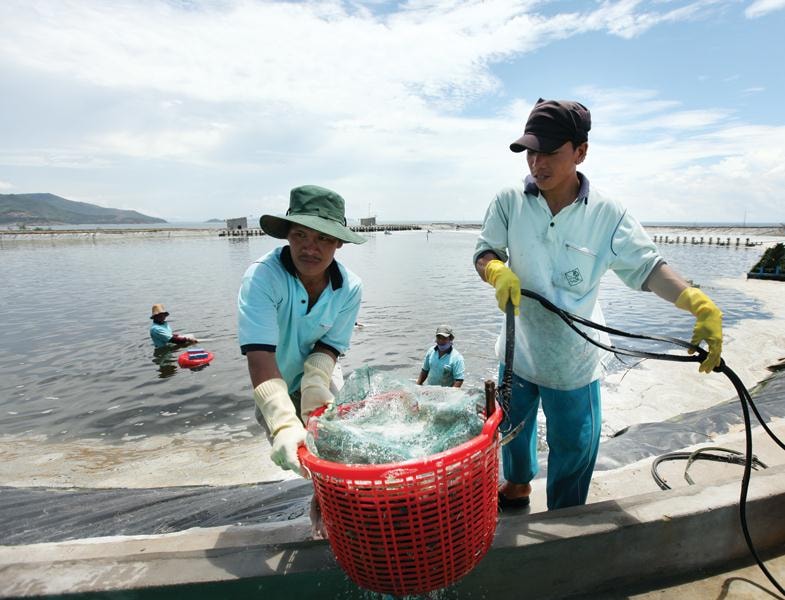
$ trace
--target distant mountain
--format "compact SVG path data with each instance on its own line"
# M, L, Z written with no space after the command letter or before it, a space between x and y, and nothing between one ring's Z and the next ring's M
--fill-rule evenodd
M0 194L0 224L49 225L72 224L128 224L167 223L163 219L147 216L136 211L107 208L88 203L72 201L49 193L34 193L30 194Z
M222 223L226 220L223 219L213 218L206 221L204 222L206 223Z

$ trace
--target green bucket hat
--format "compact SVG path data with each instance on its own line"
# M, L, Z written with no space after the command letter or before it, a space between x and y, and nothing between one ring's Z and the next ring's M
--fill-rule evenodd
M312 185L304 185L291 190L289 208L285 216L263 215L260 219L260 225L263 231L272 237L283 239L287 237L290 224L295 223L315 230L345 242L360 244L365 243L367 239L351 231L346 225L344 200L339 194L323 187Z

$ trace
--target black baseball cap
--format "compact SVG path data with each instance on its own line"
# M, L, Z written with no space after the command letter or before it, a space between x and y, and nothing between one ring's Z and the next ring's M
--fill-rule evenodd
M574 101L545 100L540 98L530 113L522 136L510 145L510 149L514 152L521 152L525 150L548 153L554 152L566 142L571 141L579 144L588 141L588 132L591 128L591 118L590 111L583 105Z

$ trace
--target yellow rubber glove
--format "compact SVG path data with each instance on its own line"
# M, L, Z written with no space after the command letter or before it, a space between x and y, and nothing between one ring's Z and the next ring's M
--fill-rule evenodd
M708 347L708 357L700 364L699 372L709 373L720 364L722 345L722 314L718 307L699 289L692 287L688 287L682 291L674 304L679 308L691 312L696 318L691 344L696 346L705 340Z
M306 431L296 414L295 408L288 394L288 387L283 379L278 378L268 380L258 385L254 391L255 401L263 416L272 440L271 458L274 463L283 469L291 470L306 477L305 471L301 467L297 454L298 446L305 444Z
M514 308L514 315L520 315L519 309L521 294L521 288L520 281L516 274L500 260L495 259L488 262L484 272L486 281L493 285L496 291L496 297L499 308L505 313L508 301L512 301Z
M324 405L331 407L335 399L329 389L331 377L335 363L331 356L321 352L314 352L308 356L304 363L304 371L301 381L301 416L303 423L307 424L308 419L313 411Z

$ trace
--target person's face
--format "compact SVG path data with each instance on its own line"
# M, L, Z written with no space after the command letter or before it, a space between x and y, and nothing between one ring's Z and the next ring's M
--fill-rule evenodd
M526 154L530 172L540 190L544 192L559 190L562 186L569 185L574 182L577 165L581 163L585 158L588 147L588 142L581 143L577 148L573 148L572 142L568 141L552 153L544 153L528 150Z
M159 313L153 317L153 321L157 324L162 324L166 321L167 315L164 313Z
M294 224L290 227L287 237L291 250L292 259L299 274L306 277L314 277L325 273L332 261L336 250L342 246L343 242L335 238L304 226Z
M436 341L437 345L442 345L450 343L451 341L450 337L442 335L436 335Z

